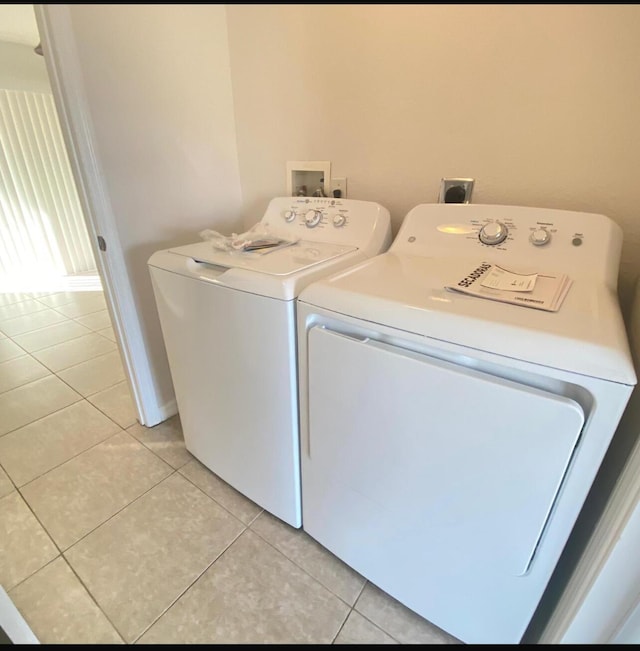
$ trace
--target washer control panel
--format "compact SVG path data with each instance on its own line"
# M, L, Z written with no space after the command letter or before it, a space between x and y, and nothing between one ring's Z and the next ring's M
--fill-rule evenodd
M619 257L622 243L622 229L612 220L604 215L552 209L496 205L468 204L421 204L412 209L405 217L390 249L392 251L432 257L461 257L500 262L518 268L565 270L570 274L579 272L613 274L611 269L604 270L609 260Z
M380 238L390 243L391 239L390 215L387 210L377 203L368 201L322 197L279 197L271 200L266 212L261 221L271 232L288 239L321 241L362 246Z
M324 226L336 228L343 228L349 225L351 211L345 201L333 199L306 198L301 201L297 200L292 206L285 208L282 212L282 217L286 223L291 223L298 224L308 229Z

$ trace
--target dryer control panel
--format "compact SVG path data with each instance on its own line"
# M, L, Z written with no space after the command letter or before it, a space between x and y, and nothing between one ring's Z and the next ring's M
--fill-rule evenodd
M412 209L406 216L390 250L395 252L430 257L461 257L485 260L498 264L511 265L520 269L528 268L534 271L545 269L566 272L574 277L579 274L617 279L622 241L622 229L605 215L551 209L496 205L466 204L421 204Z

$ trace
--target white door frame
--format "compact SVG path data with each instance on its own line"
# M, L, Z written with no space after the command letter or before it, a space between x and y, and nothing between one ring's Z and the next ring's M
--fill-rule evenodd
M82 76L68 4L33 5L39 31L46 65L55 102L89 236L102 282L106 301L130 386L138 418L142 425L152 426L171 416L171 405L160 405L140 321L138 315L114 217L103 175L93 147L94 140L93 129L83 88ZM99 250L98 235L107 243L106 251Z

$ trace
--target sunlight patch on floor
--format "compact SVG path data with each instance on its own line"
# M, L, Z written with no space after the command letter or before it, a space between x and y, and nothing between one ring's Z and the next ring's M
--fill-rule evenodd
M81 291L101 291L103 288L99 275L95 274L77 274L79 275L45 277L41 276L25 277L14 276L8 277L0 277L0 293L47 293Z

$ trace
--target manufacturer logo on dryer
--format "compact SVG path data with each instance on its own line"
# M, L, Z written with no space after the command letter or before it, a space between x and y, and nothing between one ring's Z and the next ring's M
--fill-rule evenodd
M471 286L478 278L482 277L484 273L490 269L492 265L488 263L483 263L477 268L464 278L457 283L459 287L460 286L467 288Z

